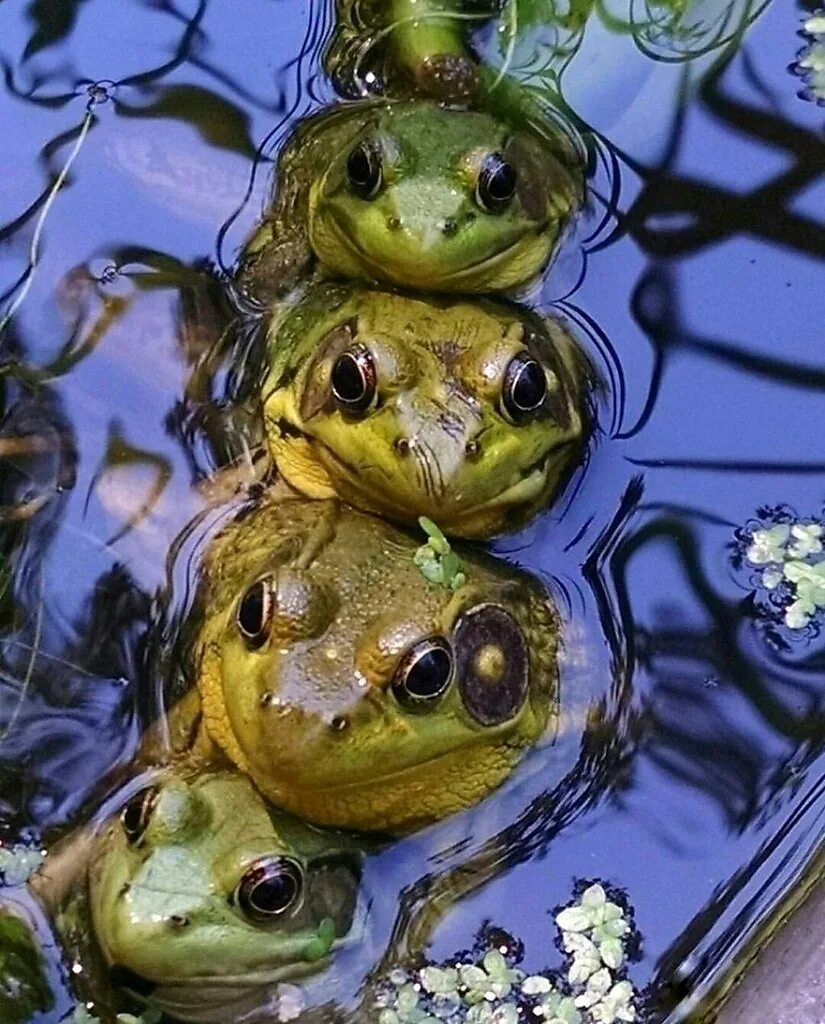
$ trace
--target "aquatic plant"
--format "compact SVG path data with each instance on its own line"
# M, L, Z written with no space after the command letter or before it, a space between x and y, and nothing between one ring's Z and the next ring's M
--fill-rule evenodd
M533 1019L545 1024L630 1024L638 1020L637 994L631 983L620 975L627 962L629 945L636 937L622 902L610 898L602 883L587 884L578 898L554 916L566 960L562 971L549 970L530 974L519 968L523 955L523 944L495 927L483 930L473 950L440 964L431 963L412 969L396 967L379 983L375 997L379 1024L513 1024Z
M803 22L801 33L807 44L799 51L795 64L791 68L805 81L805 87L800 93L800 97L825 104L825 9L820 9Z
M758 518L736 533L734 565L746 564L757 570L750 580L756 583L757 604L769 618L778 619L789 629L801 630L816 622L825 607L825 521L799 517L785 506L760 510Z
M427 542L415 551L414 560L426 580L454 590L460 588L466 581L466 574L462 571L460 561L444 534L434 522L426 517L419 517L419 524L428 537Z

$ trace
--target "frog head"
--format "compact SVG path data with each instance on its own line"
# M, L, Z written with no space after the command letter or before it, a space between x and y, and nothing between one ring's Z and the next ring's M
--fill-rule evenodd
M528 282L547 264L580 197L580 181L540 136L514 128L487 114L417 101L375 105L369 116L351 120L353 132L342 138L312 182L309 198L309 240L317 258L334 274L435 291L487 292L513 288Z
M220 1004L283 979L317 970L325 965L334 946L350 929L356 904L358 880L357 865L336 857L334 837L326 853L316 831L268 810L247 777L233 771L210 771L191 775L166 775L158 784L139 790L103 828L97 839L89 871L89 902L95 935L114 979L159 1006L174 1006L184 1019L198 1019L196 1008L208 986L215 986Z
M499 784L547 727L556 694L557 620L544 590L528 575L476 553L462 552L463 583L456 590L427 581L414 560L417 540L384 522L340 507L331 526L321 511L334 503L263 501L217 536L206 559L199 606L209 611L195 644L195 667L206 729L228 756L246 772L273 803L314 822L364 830L406 832L473 805Z
M491 302L427 301L365 289L322 286L272 329L270 336L271 368L263 387L266 430L272 454L285 480L302 493L321 499L336 494L360 508L404 522L415 522L421 515L436 519L446 534L483 539L520 526L550 501L579 460L587 430L586 402L587 376L576 347L561 320L544 320L516 307Z

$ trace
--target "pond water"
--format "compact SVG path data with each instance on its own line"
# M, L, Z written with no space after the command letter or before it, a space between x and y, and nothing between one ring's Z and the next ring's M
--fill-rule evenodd
M807 522L825 516L821 434L824 382L820 257L825 249L822 108L800 97L801 80L790 72L809 5L777 2L762 9L738 46L678 60L678 45L609 29L595 17L569 47L559 92L592 135L590 197L585 215L530 303L566 314L580 331L607 386L591 456L555 507L519 534L495 542L494 552L541 575L556 597L565 622L560 704L567 727L528 757L510 781L477 807L376 853L365 861L363 937L337 957L318 990L359 1018L358 991L371 970L421 950L437 962L470 945L488 920L522 939L529 970L558 961L551 916L581 879L607 881L629 900L642 944L628 971L654 1022L683 1020L791 886L822 840L825 647L814 617L808 629L789 629L755 596L756 570L733 557L736 532L765 507L786 505ZM144 661L144 637L166 614L171 580L175 606L187 604L199 547L194 541L170 562L170 546L205 504L195 484L216 459L186 416L189 370L179 332L185 268L205 259L228 265L260 213L277 144L299 119L336 99L320 60L336 16L331 5L280 0L120 0L115 9L103 0L8 1L0 6L2 189L0 193L0 312L13 309L2 338L0 470L4 562L0 576L0 839L49 841L91 813L114 769L128 764L160 692ZM36 1024L58 1022L74 1006L70 975L50 946L55 1005ZM697 18L715 19L712 41L742 21L744 4L700 3ZM599 705L601 727L581 745L582 708ZM516 58L527 68L540 34L526 35ZM71 157L64 185L53 199L49 190ZM478 40L493 53L494 33Z

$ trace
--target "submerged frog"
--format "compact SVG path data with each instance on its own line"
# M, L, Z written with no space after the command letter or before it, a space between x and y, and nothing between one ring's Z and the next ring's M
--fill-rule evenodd
M210 770L162 775L157 784L137 791L97 834L76 836L29 884L45 904L63 903L56 922L69 950L85 947L84 964L96 963L109 980L179 1020L225 1022L257 1005L278 982L320 971L354 925L360 868L357 850L351 838L318 831L266 806L246 776L236 771ZM67 901L61 899L69 856L84 866L80 881ZM91 934L95 947L93 955L88 948Z
M447 534L483 539L519 526L548 504L580 459L589 426L586 361L561 320L540 317L524 309L489 301L421 300L355 286L319 284L285 317L274 317L269 334L269 370L263 385L265 428L271 452L285 481L314 499L338 495L359 508L404 522L415 522L420 515L432 517Z
M279 297L304 278L316 260L331 274L434 291L484 293L517 288L530 282L550 261L566 224L581 202L583 189L581 164L568 140L515 128L483 112L446 108L424 101L354 103L305 121L287 144L278 164L277 187L270 210L243 250L237 281L239 289L266 304Z
M215 744L252 778L265 796L280 807L316 823L383 832L410 831L473 805L503 781L556 715L558 620L544 588L524 572L476 553L461 552L463 578L456 590L427 581L414 560L417 540L386 523L329 502L279 501L271 499L246 507L220 531L207 552L193 622L191 664L199 692L191 691L171 713L171 732L183 749L214 760Z

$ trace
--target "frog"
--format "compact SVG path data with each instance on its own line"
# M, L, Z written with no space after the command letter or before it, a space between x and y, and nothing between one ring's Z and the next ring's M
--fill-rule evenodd
M583 201L583 167L579 151L560 130L533 131L528 124L510 124L500 116L462 106L448 106L422 99L392 101L383 99L340 104L302 122L287 142L278 161L275 189L266 213L243 247L234 281L236 291L268 309L318 269L322 273L418 290L469 293L487 293L516 290L530 284L552 260L566 227Z
M183 666L165 734L172 758L177 750L209 762L223 756L250 776L267 801L312 823L385 835L408 834L474 805L503 782L557 719L559 619L550 595L532 575L471 548L455 550L461 569L440 583L427 578L416 556L422 538L335 501L285 500L269 492L229 513L203 555L196 594L178 649L169 652L170 664Z
M561 317L542 317L526 309L501 301L397 294L349 283L321 282L285 315L274 315L268 328L266 368L261 389L265 436L279 473L292 488L318 500L336 495L363 510L413 525L422 515L437 521L447 535L485 540L523 526L553 500L582 458L592 419L590 399L595 378L583 350Z
M87 977L84 995L99 1001L106 987L116 986L131 997L180 1021L227 1023L260 1004L280 982L306 977L327 968L337 950L357 937L361 846L351 836L314 829L266 804L246 775L222 766L200 767L184 764L134 780L112 798L116 808L99 824L79 829L51 853L28 887L51 912L65 948L89 968L96 966L97 982Z

